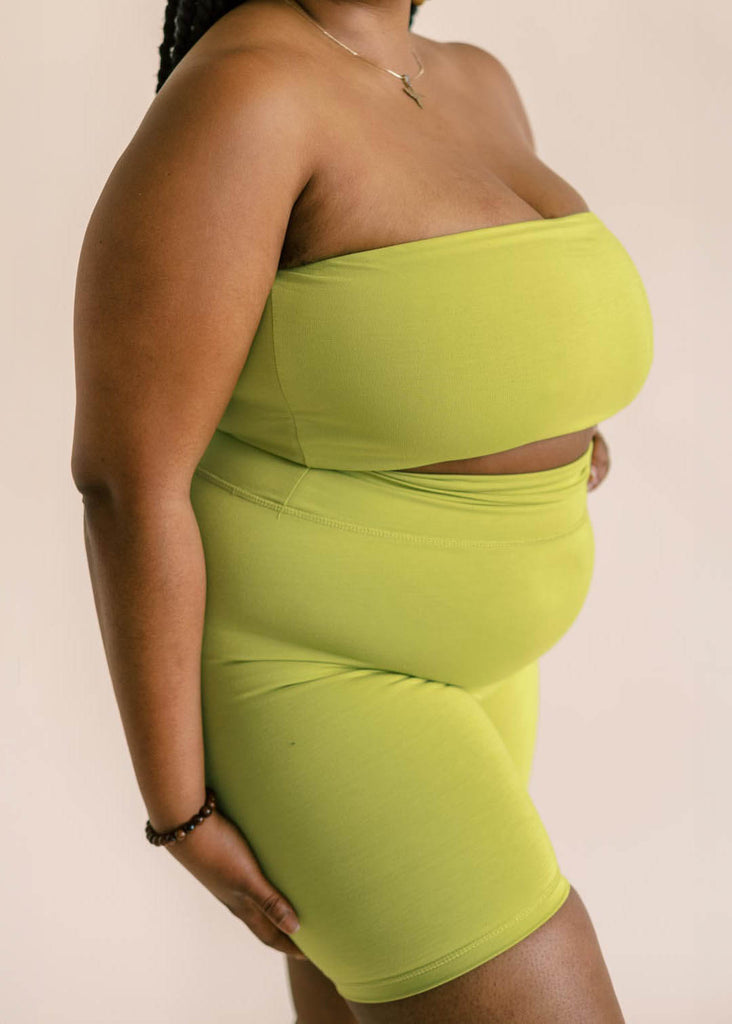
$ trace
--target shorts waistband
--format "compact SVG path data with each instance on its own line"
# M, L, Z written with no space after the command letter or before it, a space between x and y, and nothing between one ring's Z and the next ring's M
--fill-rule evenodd
M540 540L570 532L581 524L587 514L586 499L592 444L576 459L559 467L523 473L489 474L417 473L395 470L348 471L308 467L252 445L217 429L200 461L197 473L235 489L240 497L275 507L278 515L291 514L318 519L335 525L428 538L452 538L470 543L500 543Z

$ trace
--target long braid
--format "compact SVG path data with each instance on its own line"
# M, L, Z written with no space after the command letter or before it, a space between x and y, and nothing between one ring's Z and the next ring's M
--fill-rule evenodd
M168 0L165 12L163 32L163 40L159 48L160 64L157 78L156 93L160 90L166 80L183 57L214 23L227 13L240 5L243 0L181 0ZM410 29L418 5L412 3L410 7L409 24Z
M159 48L160 64L157 80L156 93L174 68L175 45L175 26L178 0L169 0L166 7L162 42Z

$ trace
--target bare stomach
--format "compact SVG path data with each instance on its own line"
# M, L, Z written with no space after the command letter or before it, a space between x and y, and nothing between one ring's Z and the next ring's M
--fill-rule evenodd
M506 451L465 459L453 460L415 467L410 467L399 471L414 472L469 474L497 474L531 472L555 468L578 459L587 448L596 430L597 424L580 431L530 443Z

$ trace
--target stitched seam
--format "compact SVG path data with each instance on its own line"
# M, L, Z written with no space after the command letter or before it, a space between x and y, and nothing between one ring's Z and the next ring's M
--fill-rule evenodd
M274 305L274 291L270 291L270 327L272 342L272 353L276 379L283 401L292 421L293 428L295 439L301 458L303 465L307 462L299 436L296 420L292 409L285 394L280 375L277 360L277 350Z
M350 982L345 980L341 981L342 985L351 989L361 989L375 985L408 979L433 970L463 955L487 939L497 935L533 912L557 886L558 882L562 876L558 873L535 902L499 926L481 935L476 939L449 954L435 960L424 966L402 973L365 982L359 981Z
M283 511L290 511L286 507L290 499L306 475L310 472L310 468L306 467L297 479L287 495L283 503L280 507L277 513L277 518L279 518Z
M203 476L213 484L234 495L277 512L279 517L282 512L335 528L395 540L401 543L425 544L446 547L501 547L509 545L522 545L535 544L569 535L579 529L588 518L588 509L585 507L580 518L567 529L537 538L497 540L468 540L460 538L443 538L420 535L368 526L359 523L340 520L284 505L248 491L221 478L207 469L199 466L193 474ZM303 479L304 473L297 481L295 487Z

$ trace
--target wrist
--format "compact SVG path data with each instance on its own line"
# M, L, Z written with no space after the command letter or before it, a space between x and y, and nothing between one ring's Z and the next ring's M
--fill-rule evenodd
M146 823L145 830L147 840L153 845L158 846L174 847L185 840L194 831L210 817L216 806L216 794L210 787L206 787L205 800L186 820L176 822L173 826L163 829L156 829L149 818Z
M149 822L156 832L164 833L174 829L194 815L205 802L207 797L207 788L204 781L198 786L160 798L146 801Z

